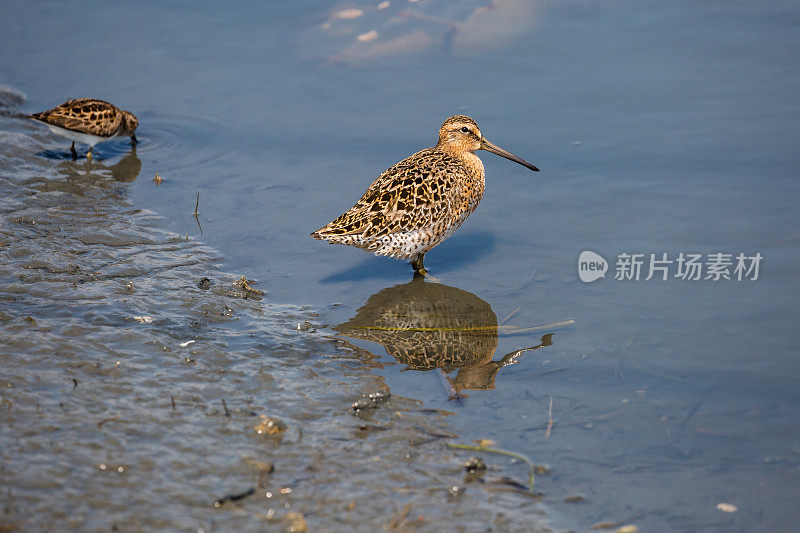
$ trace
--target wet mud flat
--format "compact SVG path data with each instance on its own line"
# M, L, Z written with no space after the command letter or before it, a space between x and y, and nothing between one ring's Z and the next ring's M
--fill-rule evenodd
M132 150L105 160L72 162L57 151L44 151L38 133L12 119L0 118L0 437L0 483L3 503L0 524L4 530L259 530L326 531L355 530L439 531L447 529L513 531L549 530L540 500L526 489L526 466L507 457L450 448L446 443L461 442L448 426L448 412L425 409L418 401L390 395L382 379L370 370L381 363L368 359L318 323L314 309L270 303L270 280L241 280L241 273L225 273L217 253L198 242L165 230L163 217L130 204L126 185L140 177L141 162ZM478 454L488 469L464 466Z

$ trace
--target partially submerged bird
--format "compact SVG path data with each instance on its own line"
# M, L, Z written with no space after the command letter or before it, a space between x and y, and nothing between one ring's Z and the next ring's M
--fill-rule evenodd
M43 123L48 126L51 131L73 141L70 149L73 159L77 159L77 153L75 147L75 141L91 146L86 158L91 159L91 152L94 145L121 135L129 135L133 144L138 142L135 136L135 131L138 126L138 120L131 112L122 110L111 104L102 100L87 98L80 98L70 100L50 110L30 115L29 118Z
M482 162L474 152L478 150L486 150L518 163L534 171L539 170L536 166L496 146L484 138L475 121L468 116L459 115L448 118L440 127L438 145L416 153L384 171L370 186L355 206L325 226L310 234L314 238L357 247L373 253L411 261L415 274L426 275L423 263L425 253L448 238L477 207L482 198L485 187L485 174Z

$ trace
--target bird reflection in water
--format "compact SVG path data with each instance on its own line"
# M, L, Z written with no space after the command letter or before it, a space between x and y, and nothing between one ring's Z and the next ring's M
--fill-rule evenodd
M458 371L454 378L447 376L451 397L455 397L463 390L486 390L495 388L495 377L501 368L516 363L522 354L552 344L552 334L543 335L539 345L514 351L497 360L492 360L498 345L498 320L490 305L472 293L456 288L416 278L409 283L386 288L371 296L352 319L333 328L342 336L376 342L384 346L388 354L411 370L425 371L439 369L446 375Z
M108 165L97 159L89 161L79 161L65 160L58 164L57 171L61 177L54 179L48 178L43 180L42 184L37 187L41 190L50 192L59 191L82 196L88 191L97 186L106 187L116 183L129 183L135 181L140 173L142 165L141 161L136 154L136 148L134 145L127 154L114 164Z
M60 167L66 175L71 176L85 175L88 173L94 173L104 175L109 175L114 181L126 183L133 182L138 176L141 170L142 163L136 154L136 146L134 145L119 161L112 165L107 165L94 159L90 162L83 162L65 161Z

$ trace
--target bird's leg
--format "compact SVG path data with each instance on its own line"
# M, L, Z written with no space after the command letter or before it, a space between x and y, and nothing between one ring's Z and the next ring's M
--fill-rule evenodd
M72 157L73 161L77 159L77 152L75 148L75 144L73 140L70 150Z
M134 147L137 143L138 145L138 140L135 135L131 135L131 143Z
M423 265L424 253L419 253L411 262L412 268L414 269L415 275L419 275L423 277L427 276L428 274Z

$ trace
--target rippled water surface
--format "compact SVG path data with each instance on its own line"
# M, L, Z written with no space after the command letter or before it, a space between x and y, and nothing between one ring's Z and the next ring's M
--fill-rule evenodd
M0 482L4 501L0 527L24 530L256 530L263 529L444 531L614 528L632 523L642 530L794 530L800 472L800 339L797 333L800 117L800 8L796 3L619 3L423 0L416 2L125 5L98 3L78 9L6 1L0 23L0 278ZM425 257L435 281L411 281L409 265L313 240L307 235L352 205L370 182L387 166L432 143L443 119L458 112L474 116L487 138L542 168L537 174L486 152L487 192L480 207L456 234ZM69 143L21 117L79 95L107 99L139 116L138 147L121 140L97 145L93 162L69 159ZM681 253L762 255L758 280L691 280L666 279L615 280L616 260L621 253L677 257ZM583 284L577 274L578 255L588 249L610 261L606 278ZM526 462L507 455L450 448L482 439L540 465L531 496ZM467 477L462 463L480 457L489 468Z

